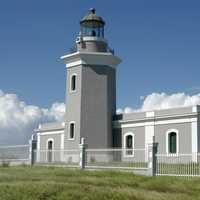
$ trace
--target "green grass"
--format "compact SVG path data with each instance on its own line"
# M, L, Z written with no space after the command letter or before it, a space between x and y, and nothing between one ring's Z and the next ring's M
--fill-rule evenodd
M34 168L26 167L0 167L0 200L80 200L137 200L200 200L200 178L194 178L188 179L177 177L148 177L135 175L127 172L111 171L91 171L71 170L64 168L48 167L32 167Z

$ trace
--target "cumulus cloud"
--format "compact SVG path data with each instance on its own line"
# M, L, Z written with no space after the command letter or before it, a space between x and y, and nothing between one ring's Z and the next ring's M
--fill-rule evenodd
M118 115L120 113L129 113L143 111L153 110L170 109L168 108L184 107L198 105L200 105L200 93L195 95L188 95L184 93L179 93L169 94L171 95L164 93L152 93L152 94L145 96L147 97L142 97L140 98L142 101L141 107L137 108L134 109L129 107L125 107L124 109L119 108L117 111Z
M38 125L40 123L56 121L61 121L64 119L65 111L65 103L54 102L50 108L41 108L37 106L31 105L27 105L23 100L22 102L16 94L7 94L0 90L0 145L5 144L24 144L28 142L33 131ZM123 113L129 113L142 111L155 110L165 109L179 107L191 106L200 104L200 93L195 95L188 95L184 93L167 94L165 93L154 93L140 98L141 102L141 106L138 108L125 107L124 109L119 108L117 111L118 114Z
M41 108L37 106L32 105L28 105L24 102L20 100L16 94L7 94L0 90L0 144L20 144L27 143L33 131L38 125L39 123L55 121L62 121L64 116L65 110L65 104L57 102L53 104L50 108Z

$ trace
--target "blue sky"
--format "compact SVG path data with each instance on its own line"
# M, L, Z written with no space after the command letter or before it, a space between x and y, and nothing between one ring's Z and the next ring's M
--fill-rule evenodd
M74 0L61 0L57 1L37 0L19 0L21 1L2 0L0 6L0 89L7 93L14 93L27 103L44 107L48 107L55 101L63 102L65 98L65 84L66 72L64 64L57 59L66 53L73 44L76 36L79 31L79 20L87 11L91 7L95 7L99 15L103 16L106 22L106 36L111 47L114 48L116 53L123 61L118 68L117 81L117 101L118 107L123 107L127 106L136 107L141 103L140 96L145 96L154 92L164 92L169 93L184 92L191 93L198 92L200 87L200 1L190 0L169 0L165 1L155 0L120 1L109 0L93 1L87 0L82 1Z

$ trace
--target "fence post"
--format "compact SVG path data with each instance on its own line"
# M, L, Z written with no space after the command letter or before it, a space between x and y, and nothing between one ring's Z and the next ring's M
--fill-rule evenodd
M156 175L156 171L157 159L156 155L158 147L158 143L155 142L155 136L153 139L153 143L148 144L148 175L150 176L154 176Z
M37 141L33 139L33 135L32 137L29 141L29 146L30 144L29 151L29 157L31 166L34 164L36 155L35 156L35 151L37 147Z
M86 149L85 138L81 138L81 142L79 146L80 150L80 160L79 165L81 169L84 169L86 164Z

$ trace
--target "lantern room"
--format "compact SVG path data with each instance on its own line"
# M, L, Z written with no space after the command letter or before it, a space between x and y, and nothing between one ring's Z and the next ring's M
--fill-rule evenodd
M104 27L105 23L103 19L99 16L96 15L96 10L93 8L92 7L89 11L89 12L85 17L84 16L80 22L81 30L81 36L83 37L88 36L93 37L97 37L104 38Z

